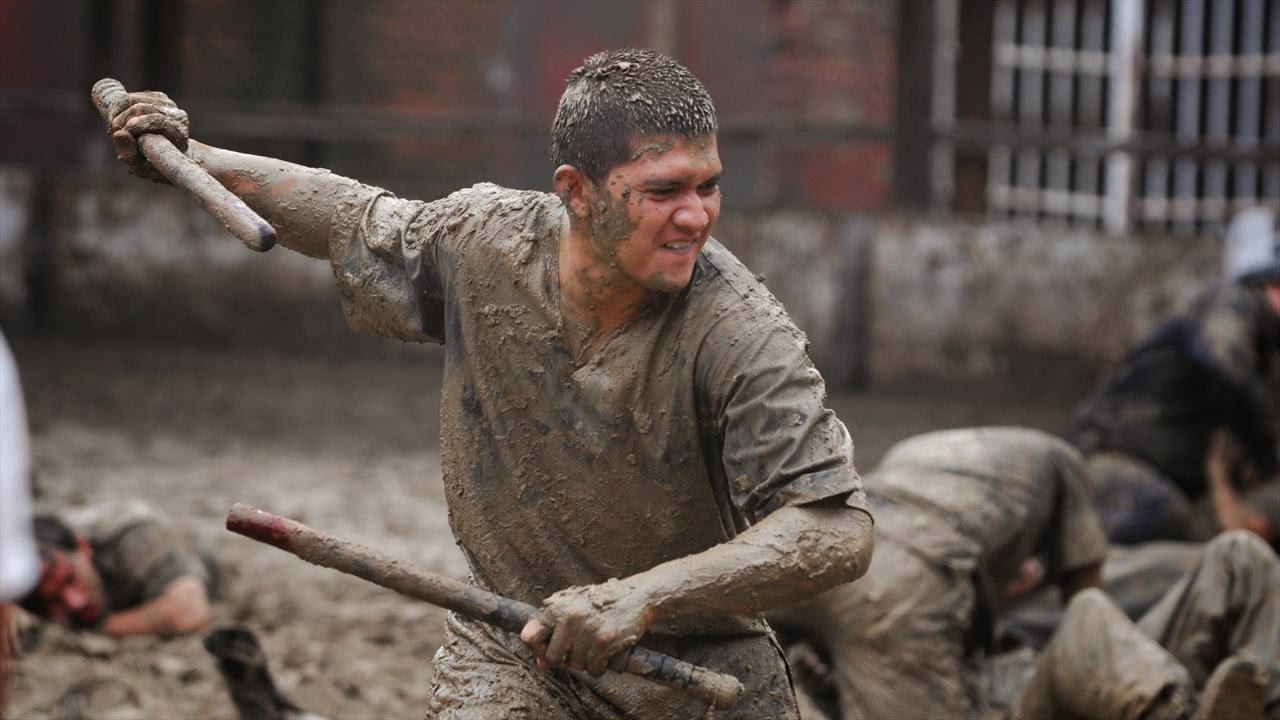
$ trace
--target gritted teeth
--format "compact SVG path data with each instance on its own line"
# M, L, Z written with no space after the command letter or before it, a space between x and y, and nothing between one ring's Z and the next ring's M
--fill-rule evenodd
M676 250L682 250L688 248L692 243L688 241L683 242L674 242L664 243L662 247L669 249Z

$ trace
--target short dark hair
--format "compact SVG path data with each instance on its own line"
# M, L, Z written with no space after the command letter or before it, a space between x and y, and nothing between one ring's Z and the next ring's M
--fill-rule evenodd
M55 515L47 513L41 513L33 516L32 523L32 534L38 548L42 551L48 548L71 551L77 548L78 535L60 518Z
M79 536L60 518L53 514L39 513L32 517L32 535L36 545L41 562L40 566L41 580L49 566L54 563L54 552L73 552L77 549ZM39 583L18 601L19 606L28 611L41 616L45 615L47 599L41 595Z
M624 49L594 54L570 74L553 123L550 156L555 165L571 164L597 185L602 182L610 169L631 159L631 143L636 135L676 135L687 138L707 137L717 133L716 113L710 97L705 88L689 70L671 57L650 49Z

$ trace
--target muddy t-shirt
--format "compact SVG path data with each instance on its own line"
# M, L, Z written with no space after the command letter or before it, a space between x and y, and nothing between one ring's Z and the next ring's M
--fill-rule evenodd
M1103 561L1108 543L1092 499L1093 486L1079 452L1064 441L1039 431L1024 428L1000 427L940 431L913 437L892 447L877 468L866 476L866 487L877 508L877 537L905 544L931 559L966 572L980 570L999 588L1017 578L1023 558L1043 556L1048 579L1056 580L1065 573ZM967 567L977 560L979 567Z
M92 521L80 528L92 546L94 566L102 578L109 611L125 610L159 597L172 582L186 576L197 577L208 586L209 581L208 570L196 549L169 524L161 518L125 513L100 513Z
M867 509L846 428L825 405L825 385L807 356L805 339L764 286L716 241L710 240L700 254L690 286L674 294L655 294L646 308L587 356L575 359L568 350L559 309L558 242L567 217L558 197L482 184L430 203L403 200L369 187L336 214L329 251L350 325L355 329L407 340L445 342L441 419L443 471L451 525L477 583L534 605L561 588L624 577L723 542L780 507L844 496L852 507ZM681 632L723 632L759 626L739 618L707 618L664 629Z
M1160 470L1193 498L1206 492L1207 484L1203 466L1214 429L1228 426L1265 479L1277 469L1277 444L1280 440L1280 385L1275 378L1275 367L1280 361L1280 322L1259 293L1236 283L1210 289L1187 313L1168 319L1128 353L1096 393L1080 406L1072 431L1072 440L1086 452L1113 451L1134 455Z

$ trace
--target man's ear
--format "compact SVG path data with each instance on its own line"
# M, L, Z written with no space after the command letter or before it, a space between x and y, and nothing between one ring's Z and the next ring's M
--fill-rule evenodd
M572 216L580 218L588 217L596 189L594 183L575 167L566 164L558 167L554 173L553 184L556 194L562 201Z

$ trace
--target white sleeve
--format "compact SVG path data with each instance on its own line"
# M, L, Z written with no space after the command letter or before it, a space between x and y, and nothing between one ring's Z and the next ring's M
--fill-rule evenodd
M37 581L38 560L32 536L29 480L30 462L28 429L21 388L15 363L7 343L0 334L0 601L14 601L25 595Z

